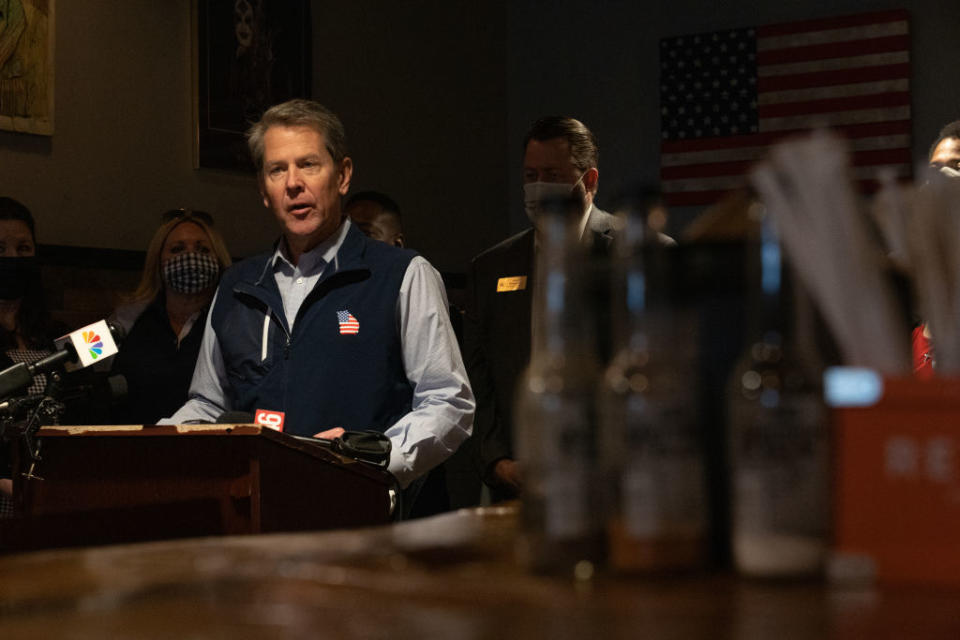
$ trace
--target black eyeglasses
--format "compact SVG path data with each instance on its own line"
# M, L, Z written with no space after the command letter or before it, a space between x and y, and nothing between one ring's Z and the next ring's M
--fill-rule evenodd
M179 208L181 209L172 209L167 211L162 214L161 219L162 223L165 224L175 220L185 220L196 219L204 223L208 226L213 226L214 222L212 216L208 213L204 211Z

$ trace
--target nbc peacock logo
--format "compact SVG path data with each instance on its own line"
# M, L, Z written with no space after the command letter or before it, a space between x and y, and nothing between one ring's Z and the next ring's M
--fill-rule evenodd
M94 331L83 331L82 336L84 344L89 351L91 358L95 360L100 357L103 351L103 343L99 334Z

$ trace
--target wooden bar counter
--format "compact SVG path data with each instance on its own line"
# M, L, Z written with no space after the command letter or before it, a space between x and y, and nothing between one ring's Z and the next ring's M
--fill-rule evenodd
M587 582L528 575L511 558L518 523L515 506L462 511L393 525L331 532L218 537L0 556L0 638L365 638L707 638L764 639L881 638L960 638L960 591L865 587L842 589L815 583L756 583L721 574L634 578L599 576Z

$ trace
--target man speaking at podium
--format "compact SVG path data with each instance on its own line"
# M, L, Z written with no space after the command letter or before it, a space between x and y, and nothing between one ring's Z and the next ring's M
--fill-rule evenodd
M337 116L316 102L297 99L271 107L248 132L248 144L256 166L263 203L279 221L282 234L272 251L239 262L224 274L210 311L187 403L163 423L214 422L225 412L265 410L285 412L284 433L332 438L347 429L384 431L393 444L388 468L404 488L449 456L471 433L475 402L448 316L445 294L439 273L417 253L368 239L342 212L341 201L349 189L353 166L347 153L344 127Z

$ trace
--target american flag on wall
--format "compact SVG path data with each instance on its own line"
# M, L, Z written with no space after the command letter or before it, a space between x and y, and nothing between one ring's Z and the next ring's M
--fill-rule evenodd
M668 206L689 206L714 204L725 192L746 185L745 173L770 144L785 136L817 126L830 126L850 139L855 178L864 186L871 185L879 167L890 167L899 178L911 176L909 64L909 25L906 11L896 10L661 39L660 45L661 133L661 185Z

